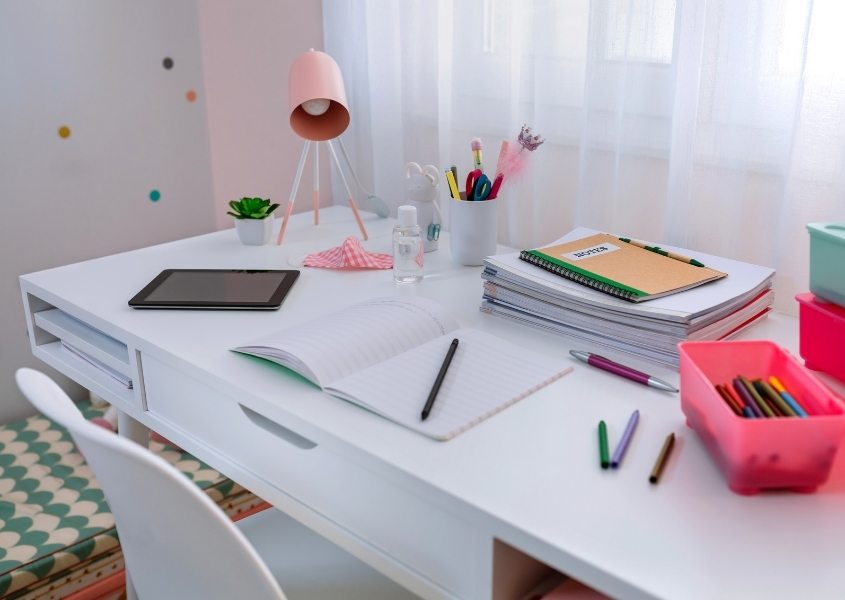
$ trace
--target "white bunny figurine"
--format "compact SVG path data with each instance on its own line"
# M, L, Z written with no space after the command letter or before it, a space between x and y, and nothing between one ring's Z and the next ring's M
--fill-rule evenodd
M426 165L422 168L417 162L408 162L405 167L405 197L407 202L417 208L417 221L423 233L424 241L424 251L429 252L437 249L440 226L442 218L438 203L439 193L438 169L433 165Z

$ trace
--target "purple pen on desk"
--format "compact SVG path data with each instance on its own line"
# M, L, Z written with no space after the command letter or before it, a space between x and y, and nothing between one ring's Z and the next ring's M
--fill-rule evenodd
M635 410L631 415L621 438L615 450L611 459L610 466L615 469L618 468L627 449L639 419L639 411Z
M570 350L570 354L577 359L590 365L651 387L665 391L677 393L679 390L670 384L662 380L613 361L599 355L583 351Z

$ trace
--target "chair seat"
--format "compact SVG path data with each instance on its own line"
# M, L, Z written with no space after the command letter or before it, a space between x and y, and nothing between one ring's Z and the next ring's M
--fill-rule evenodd
M350 600L411 600L419 598L393 582L339 547L312 532L295 520L275 508L271 508L241 520L236 523L280 583L288 600L324 598Z
M18 600L60 598L123 569L123 560L113 518L99 486L65 430L40 414L23 420L0 426L0 597ZM182 471L232 517L264 504L261 499L187 453L168 445L150 441L150 448ZM106 410L85 402L78 404L86 419L101 416Z

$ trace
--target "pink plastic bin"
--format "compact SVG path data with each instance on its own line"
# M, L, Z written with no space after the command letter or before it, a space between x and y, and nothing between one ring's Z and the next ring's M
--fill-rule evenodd
M752 494L764 489L785 488L803 492L812 492L827 480L838 448L845 432L845 404L817 379L789 353L770 341L715 341L711 342L684 342L680 344L680 372L681 406L689 426L697 432L725 476L731 490L740 494ZM752 379L776 376L809 413L807 418L789 417L750 419L737 416L715 390L715 385L729 383L740 374Z
M799 328L800 332L799 353L804 358L806 367L824 372L840 380L845 382L845 308L818 298L811 293L804 293L795 296L799 303Z

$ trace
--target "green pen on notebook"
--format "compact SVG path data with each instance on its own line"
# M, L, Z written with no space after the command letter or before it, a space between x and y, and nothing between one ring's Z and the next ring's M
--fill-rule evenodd
M607 431L605 422L601 420L598 427L599 446L600 458L600 464L602 469L606 469L610 466L610 461L608 444Z
M655 253L698 267L704 267L704 264L692 258L670 251L665 250L657 246L649 246L641 242L629 238L619 237L619 240Z

